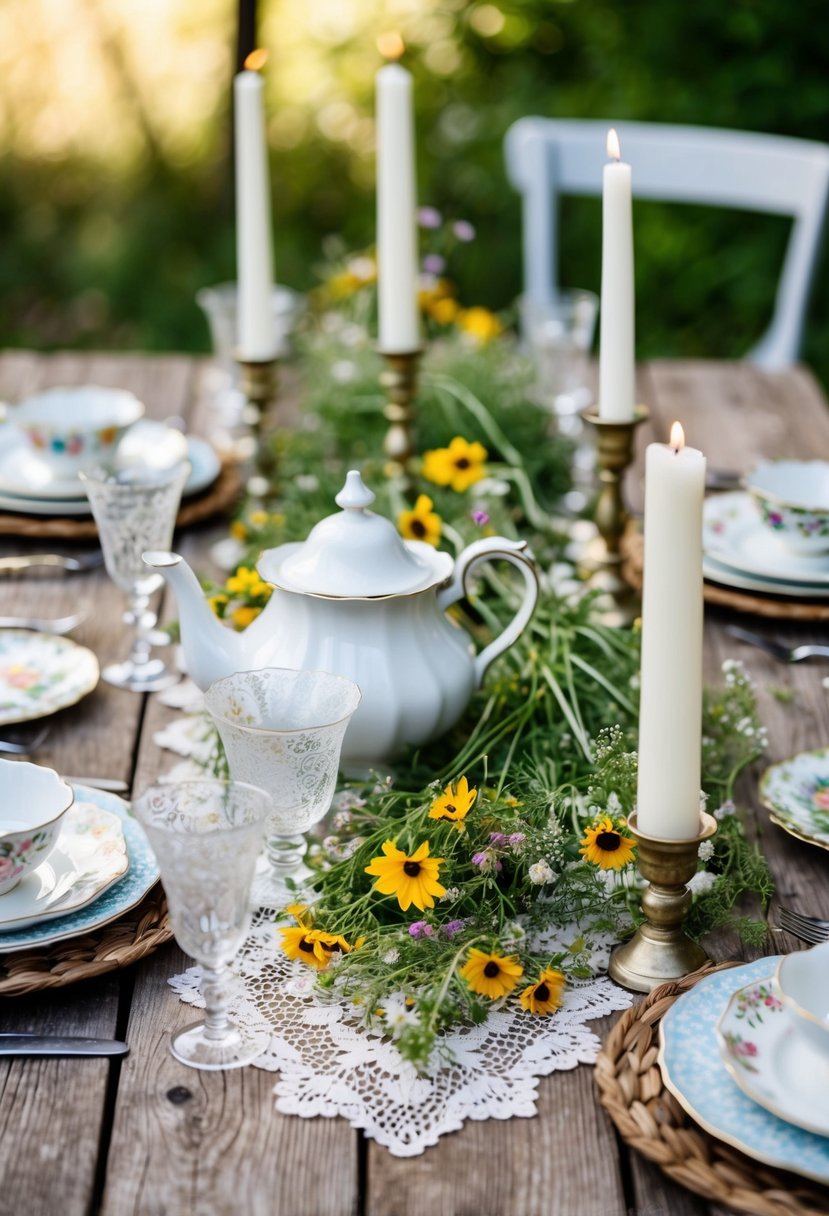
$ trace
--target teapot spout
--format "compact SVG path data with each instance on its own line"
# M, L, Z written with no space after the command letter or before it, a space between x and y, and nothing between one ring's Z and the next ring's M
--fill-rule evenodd
M195 574L181 555L172 552L151 551L141 554L145 565L161 574L171 587L176 597L180 627L181 642L188 674L202 691L215 681L239 670L241 666L241 636L222 625L210 609Z

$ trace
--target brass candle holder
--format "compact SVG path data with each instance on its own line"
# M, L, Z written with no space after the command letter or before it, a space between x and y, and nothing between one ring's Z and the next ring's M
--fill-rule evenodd
M248 490L254 497L267 501L274 492L274 481L276 470L276 460L273 446L267 442L273 408L276 402L278 393L278 360L274 358L267 360L249 360L239 357L238 362L240 369L240 388L246 400L245 420L251 428L254 440L254 467L248 482Z
M600 487L594 518L600 535L585 553L584 564L593 570L591 585L603 591L609 600L609 606L602 615L606 623L621 626L630 625L640 613L637 597L622 577L621 540L629 519L623 496L624 475L634 460L634 441L636 428L649 419L648 409L642 405L635 407L634 416L630 421L614 421L603 418L592 408L582 412L582 419L596 429L598 475Z
M649 992L664 982L681 978L700 967L708 958L700 946L689 938L682 927L693 899L687 885L697 869L699 843L711 838L717 831L717 821L712 815L701 811L699 834L690 840L677 840L652 837L638 831L635 812L628 818L628 826L637 841L638 866L641 874L650 883L641 896L641 907L646 919L630 940L613 951L608 968L610 977L624 987L639 992Z
M389 473L393 476L405 478L409 461L414 454L414 403L417 391L417 376L419 360L423 352L418 350L400 354L381 352L388 366L380 375L380 384L387 392L387 402L383 414L390 424L383 441L383 450L390 464Z

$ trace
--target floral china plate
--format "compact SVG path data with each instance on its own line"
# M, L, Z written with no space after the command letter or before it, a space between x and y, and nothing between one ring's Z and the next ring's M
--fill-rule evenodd
M705 554L738 570L770 579L829 586L829 555L803 556L791 552L762 520L755 502L749 492L735 491L706 498L703 509L703 546Z
M721 1059L734 1080L748 1097L778 1117L796 1126L823 1136L829 1136L829 1062L810 1045L806 1036L799 1034L777 993L773 975L743 986L733 993L717 1027L717 1037Z
M83 907L44 922L40 919L27 927L11 929L0 934L0 956L31 947L48 945L88 933L114 921L140 903L159 878L158 867L143 830L132 815L129 805L114 794L81 786L75 786L77 800L109 813L119 820L124 838L128 863L127 871L94 899Z
M48 859L29 874L10 892L0 898L0 934L21 929L74 912L89 905L128 871L129 863L122 824L118 816L93 804L76 802L64 817L56 844Z
M40 718L77 703L97 686L100 666L93 652L65 637L18 629L0 630L0 726Z
M717 1025L736 987L765 984L778 959L765 957L741 967L715 972L706 976L675 1001L660 1023L660 1047L658 1061L666 1087L690 1116L710 1134L769 1166L784 1169L829 1185L829 1139L783 1121L745 1095L723 1066L717 1046Z
M803 841L829 850L829 748L802 753L768 768L760 780L760 798L770 812L771 820L790 834Z

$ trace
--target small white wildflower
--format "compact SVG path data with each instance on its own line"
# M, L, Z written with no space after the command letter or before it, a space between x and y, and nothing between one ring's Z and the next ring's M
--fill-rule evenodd
M315 492L319 487L319 480L317 476L313 474L298 474L294 479L295 484L300 491L311 493Z
M353 815L348 811L338 811L333 818L333 826L335 830L340 831L352 821Z
M391 965L399 961L399 952L397 948L393 947L385 952L381 957L381 960L384 964Z
M721 820L727 816L733 815L736 811L736 807L733 801L729 799L724 802L720 807L715 810L714 815L717 820Z
M701 895L710 891L717 881L718 876L709 872L704 870L700 870L695 874L687 885L689 890L695 895Z
M639 673L634 673L629 679L629 687L634 690L639 690L641 681Z
M714 846L712 840L705 840L700 843L698 850L698 858L702 861L707 861L714 855Z
M699 796L699 808L700 812L705 812L707 807L708 798L708 794L704 791L700 789Z
M337 852L338 856L344 859L350 858L357 851L364 841L364 837L360 836L355 836L354 838L344 843Z
M509 922L505 925L501 935L504 943L515 942L520 941L526 937L526 930L517 921Z
M619 796L615 791L611 791L607 800L607 811L611 816L615 816L621 814L622 808L621 802Z
M334 796L332 805L335 810L342 811L348 811L361 808L365 806L365 800L358 795L354 790L348 789L344 789Z
M490 495L498 497L504 497L510 493L510 483L500 479L490 478L484 478L477 483L475 489L476 494L484 497Z
M340 844L340 840L338 836L334 835L329 835L323 839L322 844L323 849L329 853L336 853Z
M754 730L750 716L745 716L737 722L734 729L739 734L743 734L749 737L754 734Z
M560 744L560 750L571 750L573 742L572 736L569 732L565 732L561 737Z
M439 897L439 902L454 902L460 896L460 891L458 887L451 887L446 889L443 895Z
M350 360L343 359L335 361L332 365L330 370L332 379L337 383L342 384L352 383L357 377L358 370L355 364Z
M552 881L554 877L554 872L545 859L541 859L529 867L528 876L531 883L535 885L543 885Z
M731 658L723 660L721 667L723 674L728 674L734 672L740 672L743 666L741 661Z

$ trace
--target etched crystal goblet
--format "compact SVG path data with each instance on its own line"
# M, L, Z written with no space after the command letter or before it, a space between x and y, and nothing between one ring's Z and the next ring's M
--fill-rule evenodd
M304 834L326 814L333 798L343 738L362 696L357 685L347 678L322 671L269 668L254 672L241 672L214 682L205 693L205 704L223 741L232 777L267 789L273 805L266 836L267 870L254 882L254 900L266 906L278 906L286 901L286 878L297 880L308 875L303 859L308 846Z
M241 782L208 779L166 783L149 787L133 804L134 813L143 827L158 862L173 931L180 946L198 962L202 970L201 990L205 1003L206 1017L174 1034L169 1045L172 1055L184 1064L204 1070L230 1069L249 1063L265 1050L269 1036L235 1026L228 1016L227 967L243 942L251 922L250 889L271 803L267 792Z
M157 618L149 609L150 596L162 585L163 576L148 569L141 559L145 550L170 549L182 490L190 471L190 464L183 462L165 469L134 466L118 470L102 467L89 470L80 474L97 526L107 572L114 583L128 594L129 602L123 620L134 629L130 655L125 661L104 667L102 677L115 686L138 692L158 691L178 681L179 674L169 670L162 659L151 656L153 629Z

